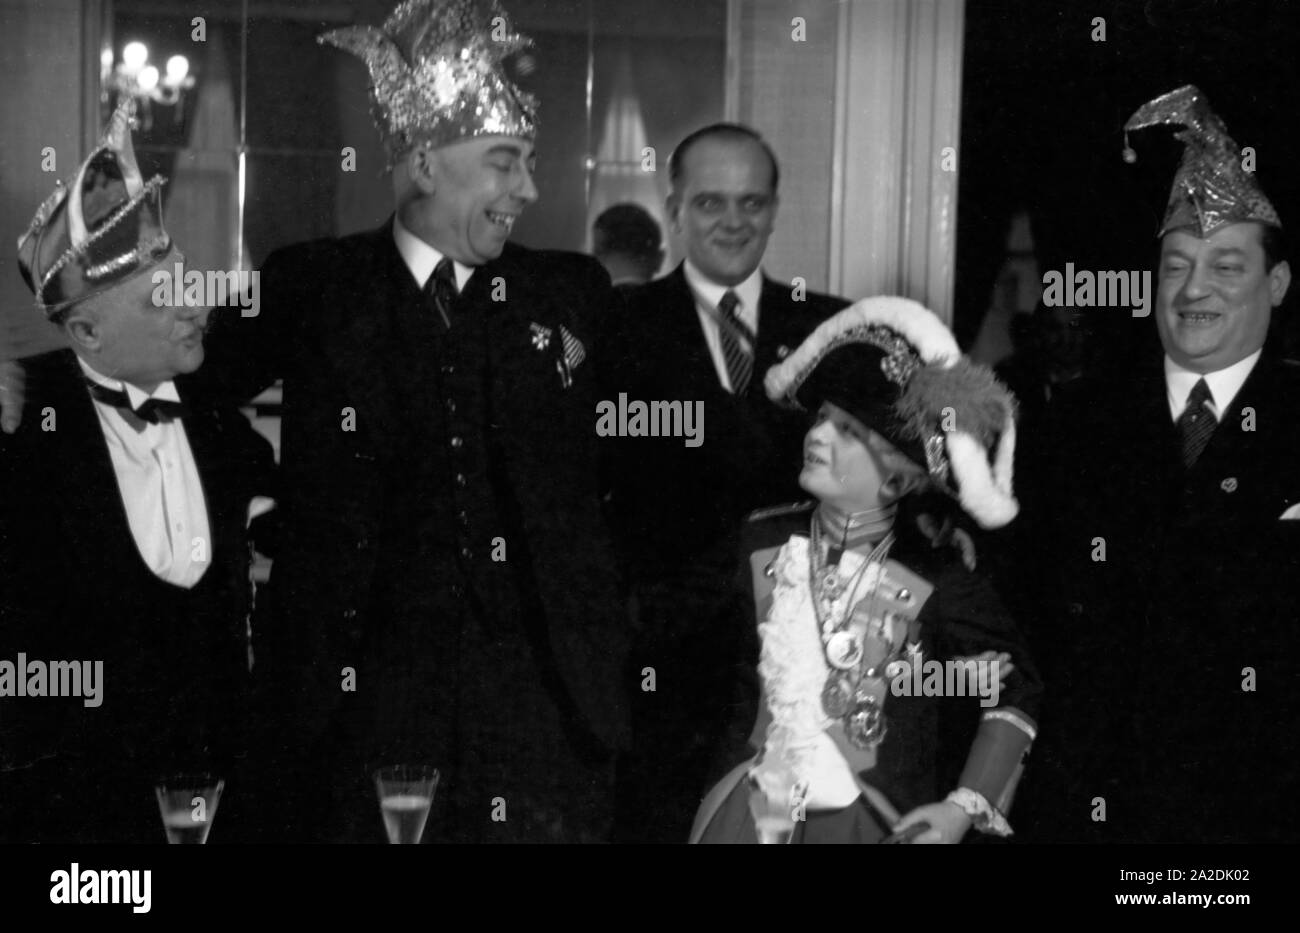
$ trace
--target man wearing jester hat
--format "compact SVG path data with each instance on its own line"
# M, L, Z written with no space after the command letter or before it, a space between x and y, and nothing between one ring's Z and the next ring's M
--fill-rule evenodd
M212 339L212 369L245 395L283 377L283 535L272 573L270 641L260 659L278 711L273 759L290 824L274 828L275 837L374 842L382 838L370 773L395 761L427 763L443 770L427 838L462 841L592 841L606 838L613 749L622 742L624 649L615 571L601 518L594 444L594 379L585 324L615 300L607 275L589 256L527 250L508 242L514 221L539 196L533 180L537 103L509 77L514 54L530 44L494 0L406 0L380 26L337 29L319 38L360 58L369 72L374 113L391 169L394 213L377 231L283 248L264 262L262 315L219 322Z
M71 179L44 202L19 242L19 265L41 312L62 331L69 347L26 360L26 409L18 432L0 438L0 704L0 841L73 842L163 842L152 784L167 772L208 770L220 774L239 795L249 687L247 624L250 602L246 523L253 494L267 491L273 467L271 449L236 408L211 402L181 379L202 364L208 308L159 304L152 271L182 265L184 257L163 226L160 193L164 178L143 179L132 152L130 101L116 111L99 145ZM243 801L222 806L223 816L241 810Z
M1058 649L1048 677L1060 706L1055 732L1069 747L1043 746L1042 755L1057 765L1060 795L1048 808L1047 831L1066 839L1155 842L1294 841L1300 822L1293 795L1300 784L1300 743L1294 730L1300 693L1294 623L1300 602L1300 370L1281 358L1269 329L1291 281L1279 217L1253 176L1242 170L1239 150L1199 89L1188 85L1143 104L1126 123L1125 132L1174 125L1186 149L1177 171L1160 235L1156 321L1165 359L1125 380L1083 385L1057 408L1052 446L1056 469L1046 480L1051 505L1026 511L1028 526L1044 528L1040 540L1056 574L1039 627L1057 624L1043 637Z

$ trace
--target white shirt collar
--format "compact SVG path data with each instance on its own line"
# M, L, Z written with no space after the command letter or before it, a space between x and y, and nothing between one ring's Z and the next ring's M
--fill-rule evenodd
M739 315L756 333L759 301L761 296L762 284L762 268L756 269L742 282L734 286L721 285L705 277L703 273L688 259L684 263L684 273L688 284L700 305L709 310L716 309L722 298L728 290L734 291L740 302Z
M1216 372L1202 374L1185 369L1166 355L1164 361L1164 369L1168 401L1172 419L1176 422L1185 408L1192 389L1200 379L1204 378L1213 397L1213 407L1216 418L1221 418L1230 406L1262 354L1262 348L1232 365Z
M179 395L174 382L170 380L160 383L152 393L147 393L142 389L130 383L101 374L78 355L77 360L87 378L107 388L125 392L133 409L138 408L146 400L150 398L175 402L180 402Z
M445 255L418 237L402 225L399 217L395 215L393 227L394 240L399 252L421 289ZM473 273L475 269L453 260L458 291L463 291L466 283Z

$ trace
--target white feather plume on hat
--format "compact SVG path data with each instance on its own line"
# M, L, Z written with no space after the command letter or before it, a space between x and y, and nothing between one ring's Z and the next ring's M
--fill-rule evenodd
M975 365L963 357L951 332L935 314L913 300L895 296L880 296L862 299L825 321L785 360L769 369L764 380L768 396L775 401L797 404L796 393L825 357L838 348L855 343L869 343L887 352L882 365L888 379L901 387L895 409L919 434L928 451L941 439L959 503L984 528L999 528L1011 522L1019 511L1012 487L1015 439L1014 400L985 367ZM882 345L880 328L905 341L908 347L892 349ZM956 415L956 429L943 430L948 408ZM943 470L930 462L930 472L942 475Z

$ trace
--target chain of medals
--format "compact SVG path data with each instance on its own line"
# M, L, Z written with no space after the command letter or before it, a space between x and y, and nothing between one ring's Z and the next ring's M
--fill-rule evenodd
M810 530L810 578L813 606L827 661L831 669L820 698L827 716L842 722L849 740L859 749L875 748L884 738L887 726L881 702L874 694L871 681L878 677L877 666L864 671L866 643L873 624L884 637L884 620L873 613L884 566L880 566L869 594L864 598L868 623L861 633L852 632L849 623L854 615L855 595L867 571L873 564L883 565L895 539L892 530L877 544L856 572L847 580L840 577L838 560L831 562L823 550L823 540L818 518L814 513ZM847 590L848 596L837 619L834 605Z

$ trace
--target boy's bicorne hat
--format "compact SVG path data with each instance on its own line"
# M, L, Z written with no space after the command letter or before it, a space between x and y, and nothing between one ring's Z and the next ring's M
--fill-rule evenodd
M964 359L950 331L938 317L918 303L905 298L884 296L863 299L823 322L791 355L767 372L765 386L768 396L776 402L813 411L829 400L877 432L930 473L983 528L996 528L1008 524L1019 511L1012 488L1015 435L1015 399L987 368Z

